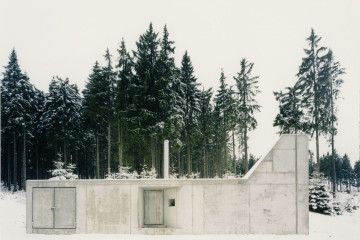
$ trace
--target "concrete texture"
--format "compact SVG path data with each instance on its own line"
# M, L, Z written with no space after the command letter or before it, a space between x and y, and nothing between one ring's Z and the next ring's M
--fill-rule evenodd
M241 179L197 179L191 180L183 179L117 180L35 181L27 181L27 213L26 224L28 233L62 234L81 233L155 234L245 234L252 233L275 234L308 234L309 229L308 206L308 135L283 135L268 154L261 160ZM155 225L149 225L144 222L145 217L149 219L160 213L151 210L145 214L145 208L152 208L144 199L144 192L154 190L163 191L162 200L154 199L150 201L163 201L163 224ZM68 204L58 204L55 214L49 209L58 201ZM169 206L170 199L175 200L175 206ZM76 199L71 201L72 188ZM71 228L71 223L75 223L75 228Z

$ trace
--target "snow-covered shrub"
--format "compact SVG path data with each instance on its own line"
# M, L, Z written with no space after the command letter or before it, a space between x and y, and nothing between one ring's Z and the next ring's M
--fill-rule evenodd
M61 161L62 157L61 153L58 153L58 161L55 161L53 162L54 166L55 169L48 171L50 172L52 176L49 180L73 180L78 179L78 175L73 173L76 168L76 165L74 164L68 164L65 169L64 166L64 162Z
M155 179L157 178L157 174L155 168L154 168L150 170L148 169L147 165L144 165L142 170L139 176L140 179Z
M222 178L227 179L232 179L241 178L241 176L240 175L236 175L230 171L227 171L222 177Z
M332 196L326 185L326 181L322 176L310 179L309 184L309 210L311 211L329 215L331 215L334 213L333 211Z
M116 173L111 173L106 175L106 179L135 179L139 178L139 174L135 171L132 172L130 171L130 167L126 167L122 166L120 168L119 166L119 171Z
M190 176L188 173L186 176L186 178L191 179L196 179L200 178L200 172L195 172L197 173L191 172Z
M174 163L172 163L169 170L169 179L177 179L179 175L180 174L176 173L176 169L174 165Z

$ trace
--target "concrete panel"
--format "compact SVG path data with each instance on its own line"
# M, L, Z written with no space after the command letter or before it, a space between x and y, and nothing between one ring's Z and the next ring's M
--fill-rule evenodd
M76 218L75 209L75 197L76 189L74 188L55 188L55 209L54 213L55 223L55 228L75 228L75 216Z
M298 184L308 184L309 182L309 174L308 161L309 157L308 148L308 136L306 135L301 135L297 136L297 180Z
M86 208L87 204L86 199L86 187L85 185L81 186L81 185L76 187L76 232L79 233L85 233L86 231Z
M193 231L192 229L193 234L199 234L203 233L204 229L204 186L196 185L194 185L193 188L193 215Z
M117 186L113 185L107 186L88 186L87 191L87 233L126 233L129 231L130 217L130 186Z
M184 186L179 188L178 190L178 194L177 198L178 200L177 223L178 227L182 228L184 232L187 232L188 234L192 233L193 217L192 212L193 214L192 196L193 194L192 189L192 185L187 185L189 186Z
M278 142L277 142L273 148L275 150L294 150L295 148L295 135L282 135Z
M309 188L307 184L303 184L305 185L298 185L297 204L297 234L309 234L309 202L308 204L309 198Z
M273 150L273 171L276 172L295 172L295 150Z
M252 175L248 182L250 183L248 184L281 184L294 185L295 183L295 173L268 173L256 172L256 173Z
M256 172L272 172L273 170L273 161L262 161L258 168L257 167Z
M32 224L33 228L53 228L54 226L54 217L53 213L54 207L54 188L32 188L33 195L32 200L33 198L32 215L33 213Z
M253 233L286 234L294 233L296 230L296 195L294 186L288 185L252 185L250 188L250 232Z
M248 221L249 217L248 206L248 185L213 185L204 187L204 213L205 233L210 234L216 233L220 231L227 234L241 233L245 233L249 231Z
M164 192L164 224L169 228L173 228L177 226L176 220L177 218L177 205L176 192L176 188L172 188L168 189L165 189ZM169 201L174 200L174 206L169 206L171 205Z

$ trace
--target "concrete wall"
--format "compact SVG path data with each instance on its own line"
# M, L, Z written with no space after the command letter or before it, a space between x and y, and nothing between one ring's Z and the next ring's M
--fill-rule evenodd
M66 181L27 181L27 233L109 233L132 234L245 234L252 233L275 234L308 234L309 221L308 216L308 135L283 135L266 157L256 163L254 167L242 179L229 179L163 180L159 179L149 180L88 180ZM32 195L34 187L76 187L76 229L33 229L33 202L40 201ZM164 190L164 224L157 227L144 225L144 190ZM169 199L175 199L175 206L168 206Z

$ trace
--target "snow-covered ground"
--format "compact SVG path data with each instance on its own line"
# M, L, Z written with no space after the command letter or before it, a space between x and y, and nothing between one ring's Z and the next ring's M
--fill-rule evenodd
M27 234L25 229L26 201L26 197L24 192L18 192L14 194L5 190L2 187L0 195L0 240L24 239L49 240L69 240L71 239L80 240L84 239L89 240L114 240L128 240L169 240L189 239L204 240L232 240L236 239L243 240L270 240L274 239L315 240L329 239L338 240L360 240L360 208L352 213L345 212L340 216L328 216L314 213L310 213L310 235L173 235L169 236L133 235L115 235L111 234L105 235L49 235ZM359 207L360 203L360 193L355 193L354 201ZM347 198L344 195L340 198Z

